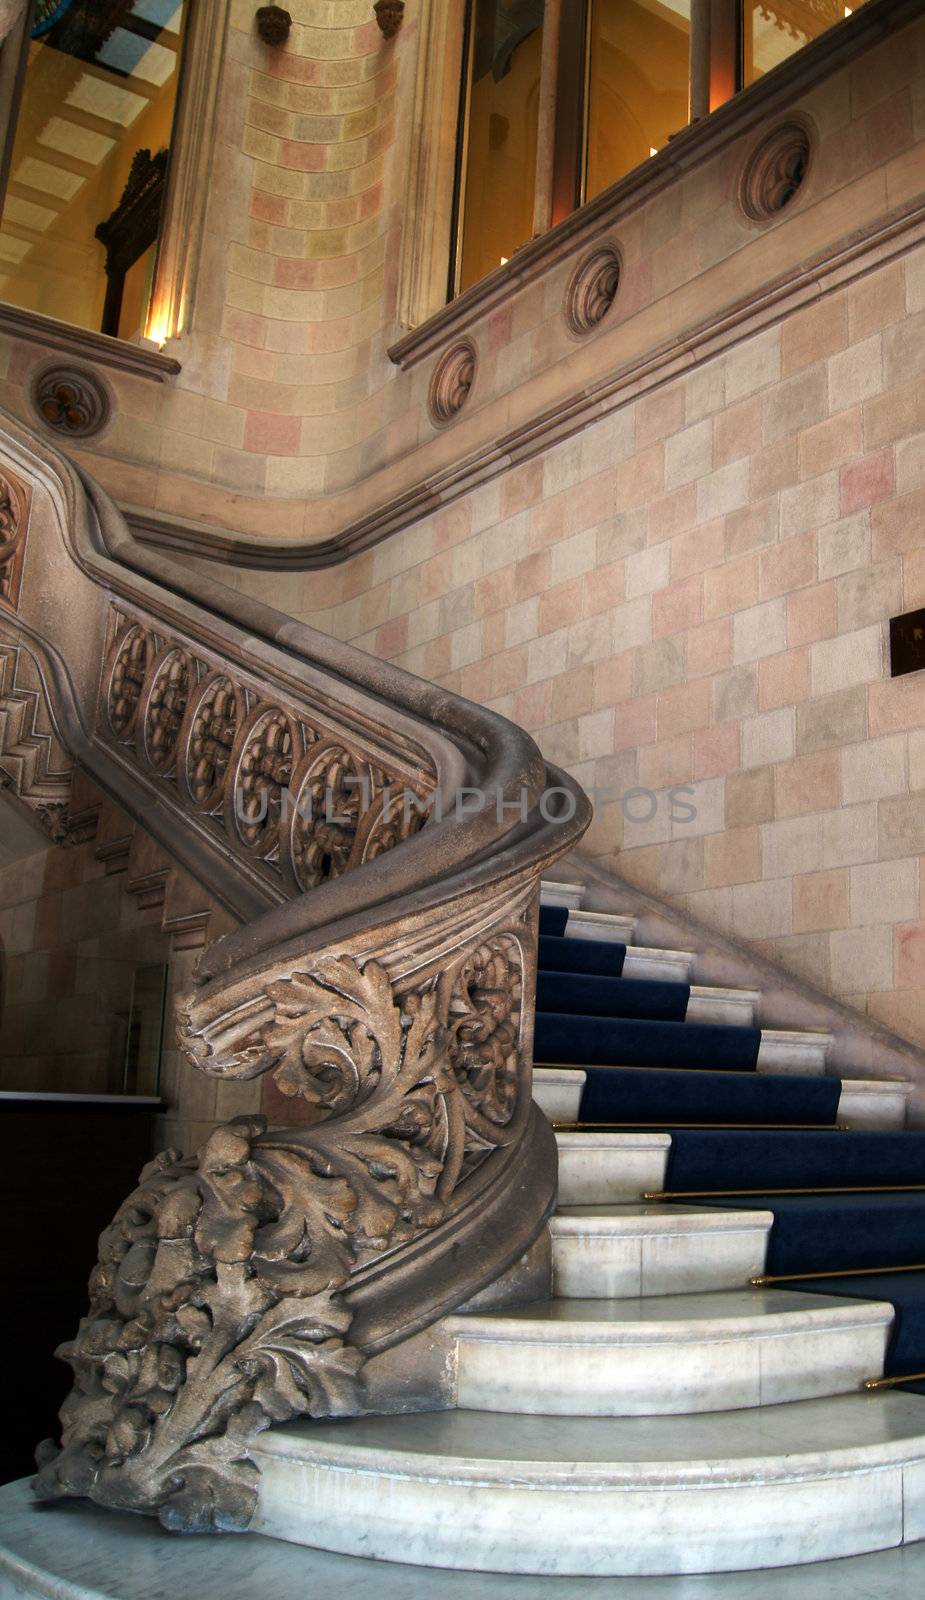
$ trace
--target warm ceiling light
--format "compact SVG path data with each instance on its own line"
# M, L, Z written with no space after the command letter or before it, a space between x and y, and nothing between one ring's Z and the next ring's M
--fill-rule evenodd
M650 157L657 155L658 151L657 147L654 146L650 146L650 152L649 150Z

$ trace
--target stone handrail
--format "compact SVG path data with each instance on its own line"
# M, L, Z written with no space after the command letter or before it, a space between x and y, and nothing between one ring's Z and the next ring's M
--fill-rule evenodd
M259 1115L218 1127L195 1156L168 1151L154 1159L102 1238L86 1318L64 1354L76 1379L62 1412L63 1444L43 1446L37 1490L45 1498L76 1496L157 1515L171 1528L246 1527L256 1501L251 1439L274 1421L364 1410L363 1366L498 1278L537 1238L555 1196L556 1158L551 1133L530 1099L538 876L577 840L590 818L587 800L568 777L546 765L530 738L501 718L301 625L139 545L104 492L21 424L0 416L0 775L60 839L67 839L69 770L82 768L234 914L240 926L208 949L176 1023L188 1059L203 1072L237 1080L267 1074L299 1106L300 1122L270 1129Z

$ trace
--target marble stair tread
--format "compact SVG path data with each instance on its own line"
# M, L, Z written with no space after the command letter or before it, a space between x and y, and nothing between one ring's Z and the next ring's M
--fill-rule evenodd
M281 1541L268 1542L257 1534L239 1534L232 1538L179 1538L166 1534L153 1518L117 1515L86 1502L73 1502L63 1515L49 1516L32 1502L27 1479L0 1487L0 1593L26 1600L152 1600L152 1594L210 1600L253 1600L256 1593L275 1594L288 1600L314 1593L333 1593L347 1600L444 1600L796 1600L920 1600L925 1588L925 1544L813 1563L802 1568L782 1567L752 1573L732 1572L706 1577L643 1577L623 1579L616 1594L611 1578L516 1575L460 1570L412 1574L406 1564L338 1554Z
M459 1337L584 1344L624 1335L628 1342L665 1339L674 1345L688 1337L700 1339L710 1330L716 1338L761 1336L762 1330L803 1326L882 1325L893 1321L893 1307L885 1302L845 1299L781 1289L743 1288L705 1293L685 1293L645 1298L551 1298L497 1311L456 1314L445 1319L445 1326Z
M559 1204L593 1204L640 1200L645 1192L664 1187L671 1137L661 1132L598 1132L593 1131L557 1131L555 1135L559 1157Z
M403 1472L424 1468L451 1480L461 1467L472 1466L498 1482L511 1466L539 1488L545 1481L662 1485L668 1470L684 1482L708 1484L724 1471L733 1479L806 1477L816 1470L850 1470L851 1466L925 1461L925 1397L886 1391L874 1394L827 1397L745 1412L700 1413L689 1417L640 1419L576 1418L475 1413L457 1410L339 1419L314 1419L273 1427L256 1438L253 1453L267 1459L312 1460L365 1471Z
M725 987L692 985L685 1019L690 1022L712 1023L717 1022L740 1026L752 1026L757 1008L762 998L760 991Z
M665 1232L723 1232L760 1223L771 1226L774 1213L711 1208L708 1204L698 1209L686 1204L659 1203L640 1201L615 1203L560 1205L549 1221L550 1230L562 1235L596 1232L602 1236L633 1234L655 1235Z
M552 1287L555 1298L604 1299L633 1296L656 1296L741 1288L765 1270L769 1238L774 1219L771 1211L697 1208L693 1206L630 1202L619 1205L561 1207L548 1222L552 1249Z
M458 1411L300 1423L268 1430L256 1440L252 1451L260 1473L253 1530L317 1547L422 1566L504 1572L625 1576L741 1570L828 1559L888 1548L925 1535L925 1397L888 1393L793 1402L754 1410L641 1419L572 1418Z
M584 884L550 879L542 879L540 888L541 892L540 897L542 905L568 908L570 912L580 907L585 891Z
M636 922L635 916L570 909L564 937L574 937L633 945Z
M457 1404L468 1409L568 1416L651 1416L756 1407L857 1390L868 1376L881 1374L895 1311L889 1303L784 1291L743 1288L608 1299L557 1297L514 1309L450 1316L443 1325L457 1343Z
M693 952L663 949L658 947L628 945L626 940L628 946L621 975L628 978L654 979L664 981L688 982L696 958Z
M843 1079L838 1111L838 1121L849 1129L898 1130L906 1126L909 1097L913 1089L911 1082L877 1080Z
M846 1128L896 1130L905 1127L908 1098L912 1091L911 1083L853 1079L843 1080L836 1116L837 1123ZM534 1066L533 1098L551 1122L563 1124L576 1123L579 1119L582 1092L587 1078L587 1070L578 1066ZM651 1069L637 1068L643 1072Z
M815 1074L824 1073L833 1041L830 1033L798 1030L762 1029L756 1070L779 1074Z

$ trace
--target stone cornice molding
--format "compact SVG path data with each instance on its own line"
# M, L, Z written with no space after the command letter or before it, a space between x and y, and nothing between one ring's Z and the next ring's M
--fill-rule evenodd
M135 535L143 544L248 568L278 571L319 569L334 566L376 544L512 467L523 463L585 427L782 320L925 243L925 203L897 209L865 238L850 237L804 261L799 273L786 272L749 295L622 366L611 367L600 379L459 458L392 500L372 508L335 534L310 544L294 541L290 544L227 530L146 507L128 506L122 508Z
M63 322L45 315L3 302L0 306L0 332L36 344L49 354L76 357L110 369L161 382L176 376L181 370L181 363L172 356L164 354L152 344L138 344Z

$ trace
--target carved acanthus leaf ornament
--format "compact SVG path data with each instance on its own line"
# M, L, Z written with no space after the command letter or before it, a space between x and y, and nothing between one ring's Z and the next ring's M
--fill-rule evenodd
M517 1097L521 972L515 935L487 941L420 986L396 994L384 966L346 956L325 956L266 988L273 1016L250 1046L210 1068L240 1078L271 1069L281 1091L309 1102L319 1121L270 1131L261 1117L240 1118L213 1133L194 1159L169 1151L150 1164L100 1241L100 1260L90 1280L90 1309L75 1339L58 1351L74 1368L75 1385L62 1410L63 1444L41 1446L36 1491L44 1500L77 1496L153 1515L174 1531L245 1528L254 1512L257 1476L250 1445L265 1427L300 1416L351 1414L358 1409L357 1383L364 1356L349 1343L351 1315L339 1294L356 1267L436 1226L445 1216L455 1185L492 1146L501 1143ZM194 1036L189 1018L180 1020L187 1047L209 1068L210 1042Z

